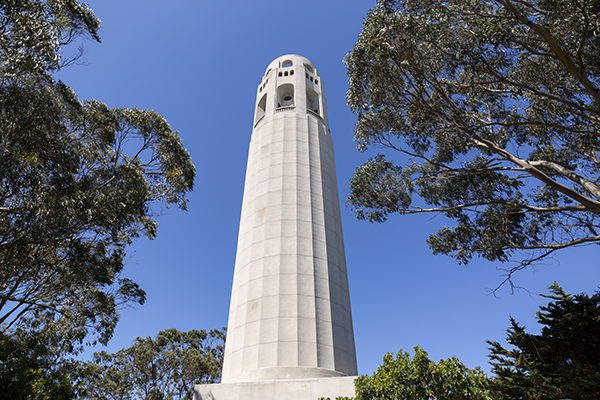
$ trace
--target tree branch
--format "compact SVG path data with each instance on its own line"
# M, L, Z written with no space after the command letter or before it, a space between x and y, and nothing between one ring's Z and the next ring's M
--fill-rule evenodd
M548 161L540 160L538 161L528 161L531 166L538 167L544 167L552 169L561 175L566 177L576 183L580 185L595 196L596 198L600 200L600 187L593 182L556 163Z
M575 64L567 52L563 50L551 33L544 28L528 19L519 9L512 4L511 0L498 0L499 3L505 6L505 8L513 14L515 18L540 35L546 42L552 51L565 66L572 76L579 81L586 90L594 99L597 105L600 105L600 93L597 88L583 73Z

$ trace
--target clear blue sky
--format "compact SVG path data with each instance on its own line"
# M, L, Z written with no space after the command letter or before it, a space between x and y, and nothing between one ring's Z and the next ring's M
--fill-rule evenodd
M429 234L449 223L442 215L392 216L388 222L379 226L358 220L343 204L348 194L348 182L355 168L377 152L358 153L352 141L355 118L344 103L348 80L342 59L355 43L368 10L375 5L375 0L274 1L122 0L92 0L88 2L102 21L101 43L85 42L87 66L71 66L56 75L75 90L81 99L97 99L112 107L134 107L154 110L165 116L173 128L178 130L195 163L198 174L194 191L189 197L189 212L167 209L159 219L159 237L152 241L140 239L130 249L126 275L139 283L149 295L145 305L123 311L116 333L106 350L112 352L131 345L136 336L155 336L159 330L173 327L180 330L221 328L227 321L248 148L252 127L256 88L268 64L279 55L294 53L307 57L318 67L325 86L330 125L335 148L358 362L359 374L372 374L386 353L421 345L435 361L455 355L469 367L479 366L489 372L486 340L504 340L510 314L534 332L540 331L534 318L539 305L545 303L538 295L555 280L570 293L595 292L600 281L597 247L565 251L543 266L520 273L516 282L531 291L500 289L497 297L487 295L487 288L498 286L504 265L475 260L467 266L459 266L454 259L432 255L425 242Z

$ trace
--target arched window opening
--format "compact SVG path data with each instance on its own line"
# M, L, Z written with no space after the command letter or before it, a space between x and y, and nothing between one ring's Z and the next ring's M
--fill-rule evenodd
M283 61L282 66L282 67L286 68L284 67L289 67L293 66L293 64L291 60L285 60L287 61Z
M291 84L282 84L277 89L277 108L284 107L289 107L294 106L294 86Z
M256 115L256 122L258 122L265 114L266 110L267 94L265 93L259 102L257 106Z
M316 113L320 115L319 108L319 96L316 91L311 88L307 88L306 94L307 104L307 109Z
M313 73L313 69L311 65L308 64L304 64L304 67L311 73Z

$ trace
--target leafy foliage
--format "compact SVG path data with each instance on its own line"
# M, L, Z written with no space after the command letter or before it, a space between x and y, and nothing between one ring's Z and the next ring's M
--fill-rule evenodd
M192 399L194 384L220 383L224 349L225 331L211 330L210 332L194 330L187 332L180 332L173 328L159 332L156 338L136 338L133 346L112 354L103 351L94 353L94 360L81 366L82 385L88 399L129 399L134 398L146 400L171 399Z
M493 261L507 262L517 250L523 255L522 262L512 269L511 273L566 247L600 242L600 210L600 165L597 155L600 148L600 74L600 3L594 0L553 1L539 0L382 0L368 14L358 41L345 60L349 77L348 104L357 115L355 138L360 151L374 145L409 159L408 165L400 168L381 154L358 168L351 182L351 193L347 202L356 212L359 219L382 223L391 214L442 213L455 222L456 226L443 228L427 240L433 252L450 255L467 264L474 255Z
M384 362L371 377L363 375L358 377L355 382L356 394L355 400L401 399L412 400L427 400L432 399L457 400L468 399L472 400L483 399L492 399L488 389L488 380L479 368L469 369L455 357L441 360L437 364L428 358L428 354L418 346L414 348L415 355L411 360L409 352L399 351L395 358L391 352L384 356ZM339 398L336 400L351 400L346 398Z
M34 341L25 342L17 340L0 332L0 388L0 399L15 400L25 399L32 400L52 399L61 400L75 399L76 393L65 373L54 366L54 358L45 346Z
M179 136L157 112L134 109L111 109L99 101L80 102L70 88L61 82L55 82L49 74L64 65L60 48L82 35L97 39L100 22L86 5L73 0L11 0L0 3L0 192L0 331L13 333L16 339L28 341L33 337L56 355L78 352L86 341L107 343L119 318L118 306L145 302L145 293L138 285L122 275L126 246L141 234L154 239L157 227L153 206L175 204L186 209L185 195L193 188L195 169Z
M497 376L493 381L493 387L498 399L600 399L600 291L591 296L585 294L569 295L555 283L549 287L551 294L543 296L552 300L548 305L540 307L537 317L538 322L543 325L541 334L537 335L525 332L525 328L511 318L511 326L507 331L507 341L513 349L506 349L499 342L489 341L493 371Z
M73 0L3 0L0 4L0 83L4 85L35 81L40 79L51 80L48 73L56 70L76 60L82 54L82 49L70 59L64 59L61 52L61 47L70 44L77 38L83 36L100 42L98 31L100 27L100 21L86 4Z

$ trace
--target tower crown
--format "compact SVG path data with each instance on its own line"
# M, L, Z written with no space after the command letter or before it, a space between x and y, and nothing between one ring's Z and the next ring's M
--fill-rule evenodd
M308 113L323 120L327 123L326 103L324 97L324 86L317 69L311 61L299 55L292 54L279 57L270 63L257 89L257 93L254 123L255 128L266 118L267 119L275 113L289 111L287 112Z

